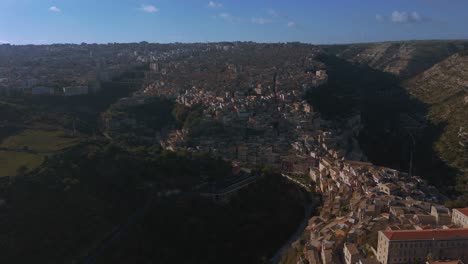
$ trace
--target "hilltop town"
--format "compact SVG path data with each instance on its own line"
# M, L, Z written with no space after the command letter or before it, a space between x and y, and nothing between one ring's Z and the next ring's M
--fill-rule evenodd
M110 81L123 73L132 67L146 63L152 60L168 58L177 58L195 50L204 50L204 45L189 46L184 44L174 44L169 45L142 43L121 44L115 43L106 45L90 44L83 43L79 45L75 44L35 45L16 46L8 44L0 45L0 95L30 94L35 95L81 95L96 92L101 88L99 83Z
M19 93L25 96L90 96L101 89L99 82L111 80L131 67L145 67L143 84L129 96L119 99L100 115L103 137L110 140L158 146L171 152L207 153L214 158L228 162L237 169L237 176L208 189L208 182L193 187L193 191L218 203L226 204L240 191L256 181L258 175L251 171L260 168L267 168L279 173L308 192L316 192L322 196L322 204L313 215L309 215L306 227L282 259L286 263L312 263L380 264L456 261L468 263L468 208L451 209L444 205L450 198L428 183L424 176L372 164L361 148L358 139L363 127L360 112L352 109L347 117L337 120L327 120L306 97L307 92L325 88L330 79L328 65L319 59L325 52L317 46L296 43L262 44L236 42L169 46L152 46L148 44L111 45L105 48L91 45L33 47L41 56L28 57L26 53L4 45L0 46L0 78L4 93ZM166 100L186 112L183 125L168 122L161 128L126 113L137 107L153 104L157 100ZM8 58L20 54L17 66L12 67ZM51 53L56 58L54 64L43 64ZM142 113L149 117L160 113Z
M294 244L294 248L299 251L297 262L318 263L401 263L425 261L429 253L434 260L459 259L466 262L468 255L467 235L458 236L458 232L466 235L466 229L455 229L467 226L461 222L468 219L465 209L449 209L443 205L448 199L434 187L429 185L422 177L369 163L359 147L356 139L361 129L360 114L356 113L339 124L322 119L320 113L314 111L314 106L303 100L305 91L327 84L328 78L326 65L314 59L322 52L315 48L289 55L282 63L281 52L287 47L278 47L278 54L269 61L264 61L262 56L251 61L242 61L242 57L232 56L246 48L233 46L223 49L221 53L207 54L205 58L211 62L203 68L197 59L174 62L156 61L151 63L151 70L154 80L131 98L121 100L126 102L133 100L137 104L144 104L143 98L154 96L174 99L177 103L190 107L201 105L203 109L200 122L202 131L195 133L186 128L175 130L146 139L157 141L165 148L172 151L183 150L204 152L246 167L265 166L279 170L284 176L310 190L320 192L324 199L318 215L312 217L305 231L307 239L301 239ZM428 240L443 239L449 246L432 245L430 249L403 254L397 259L384 243L384 238L401 232L408 235L403 239L411 243L422 233ZM217 199L225 200L232 192L213 191L211 195ZM112 120L113 124L108 127L112 133L116 120ZM126 123L137 124L130 120L118 120ZM437 232L447 233L439 239Z

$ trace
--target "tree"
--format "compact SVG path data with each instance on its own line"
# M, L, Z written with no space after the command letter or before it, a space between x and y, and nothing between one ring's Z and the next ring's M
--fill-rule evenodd
M18 176L22 176L26 175L26 174L28 171L28 167L24 165L20 166L16 171L16 175Z

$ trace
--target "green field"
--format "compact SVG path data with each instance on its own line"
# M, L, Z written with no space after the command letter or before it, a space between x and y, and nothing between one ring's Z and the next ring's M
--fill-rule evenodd
M17 150L26 148L27 149L36 152L46 153L59 151L66 148L72 146L78 142L78 139L66 136L62 131L55 131L37 130L27 129L14 136L11 136L5 139L0 146L0 147L5 148Z
M22 166L26 166L30 170L37 168L43 161L46 155L51 155L57 152L72 146L78 143L79 139L71 137L67 137L62 131L54 131L27 129L5 139L0 145L1 148L0 153L0 177L16 175L18 168Z
M21 152L9 151L0 151L0 177L8 176L12 176L16 175L18 168L22 166L26 166L30 170L35 168L39 166L43 161L44 157L43 155L26 153Z

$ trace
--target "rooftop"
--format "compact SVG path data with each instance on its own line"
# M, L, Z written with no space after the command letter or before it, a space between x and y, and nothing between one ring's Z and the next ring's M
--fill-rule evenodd
M450 239L463 238L468 239L468 228L459 228L457 229L440 229L418 230L403 230L387 231L383 231L383 234L390 240L441 240Z
M355 255L359 254L359 252L355 245L356 244L349 243L345 243L345 247L347 248L351 255Z
M452 210L456 210L460 212L466 216L468 216L468 208L457 208Z
M451 260L449 261L432 261L426 262L429 264L463 264L463 262L459 260Z

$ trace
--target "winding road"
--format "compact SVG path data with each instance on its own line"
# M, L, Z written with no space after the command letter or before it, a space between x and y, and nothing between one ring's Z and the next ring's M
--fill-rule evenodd
M300 192L303 197L304 205L303 203L304 209L304 217L302 221L295 231L288 240L274 255L270 260L273 264L279 263L280 260L283 254L290 248L291 244L298 240L300 238L304 231L307 226L308 222L311 217L315 207L313 201L312 201L306 197L303 190L299 190Z

